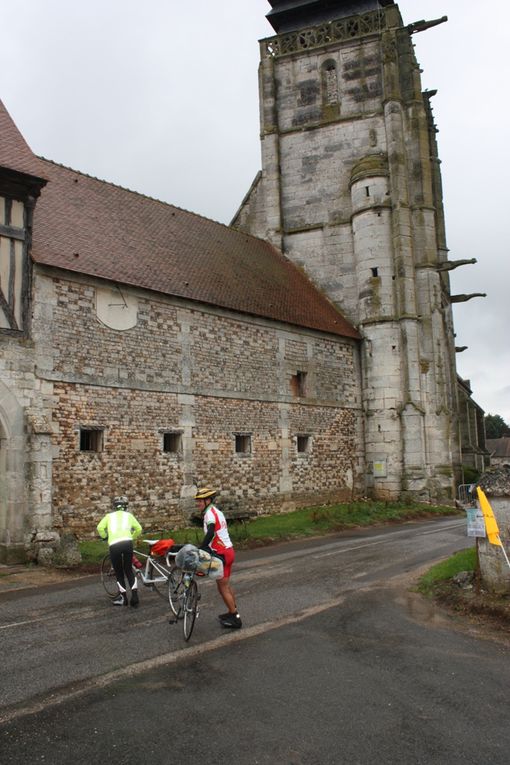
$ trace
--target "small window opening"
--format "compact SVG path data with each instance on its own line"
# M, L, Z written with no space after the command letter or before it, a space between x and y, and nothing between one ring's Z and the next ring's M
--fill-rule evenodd
M323 64L323 97L324 103L330 106L336 105L339 101L338 90L338 76L335 62L330 61Z
M365 189L366 197L370 197L370 189L368 185L366 188L365 186Z
M247 455L251 454L251 434L235 434L235 450L236 454L242 454Z
M378 267L373 267L375 268L371 268L372 275L373 277L377 277L378 275Z
M182 432L174 432L165 432L163 435L163 452L168 453L178 454L182 452Z
M306 381L307 373L303 371L297 371L296 374L291 376L291 382L290 380L292 396L296 397L304 397L306 394Z
M303 434L297 436L297 450L298 454L305 454L310 451L311 439L309 435Z
M91 452L103 452L103 429L86 429L82 428L80 431L80 451Z

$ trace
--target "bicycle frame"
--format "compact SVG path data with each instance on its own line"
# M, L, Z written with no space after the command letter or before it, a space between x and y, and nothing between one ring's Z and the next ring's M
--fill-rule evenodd
M145 564L141 569L133 565L132 568L135 577L141 581L143 585L152 589L158 593L162 597L166 594L171 576L172 565L169 553L165 557L165 562L163 563L150 554L135 550L134 554L145 559ZM118 588L114 571L111 565L109 553L104 556L101 566L101 581L109 597L114 599L118 594ZM154 540L143 540L150 545L154 544Z
M137 550L133 550L134 554L138 557L146 558L145 563L142 569L134 567L135 574L140 578L144 585L150 585L167 582L169 577L169 570L160 563L150 554L147 554ZM165 558L165 564L168 568L170 565L168 555ZM158 575L154 577L153 570L155 570Z

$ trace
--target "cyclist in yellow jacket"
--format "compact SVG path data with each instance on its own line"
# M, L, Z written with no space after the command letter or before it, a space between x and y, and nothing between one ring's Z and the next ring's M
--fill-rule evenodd
M130 605L136 608L139 602L137 587L137 580L133 572L132 564L133 550L133 539L141 534L142 528L138 521L128 510L128 501L126 497L114 497L112 510L98 523L97 530L100 537L108 540L111 562L115 572L119 593L118 597L113 601L113 605L128 605L126 586L127 581L131 592Z

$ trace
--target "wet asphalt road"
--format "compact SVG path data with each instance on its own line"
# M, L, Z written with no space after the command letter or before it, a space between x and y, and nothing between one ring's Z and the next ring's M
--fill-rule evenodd
M99 758L123 765L138 763L306 763L406 763L509 763L509 737L506 733L510 675L508 643L489 639L443 615L408 590L413 576L422 567L470 544L462 519L452 519L385 528L241 554L233 577L245 626L236 633L223 633L215 618L220 604L213 584L202 585L202 610L189 645L183 642L179 625L169 626L163 599L144 591L140 610L113 609L95 581L64 589L52 589L1 600L2 684L0 695L0 763L48 762L53 765L96 762Z

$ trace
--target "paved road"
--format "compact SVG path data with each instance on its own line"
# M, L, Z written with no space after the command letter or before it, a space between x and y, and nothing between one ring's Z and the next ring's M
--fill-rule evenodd
M3 665L0 714L0 763L48 762L55 765L111 759L120 765L139 763L217 763L406 763L508 763L507 711L509 679L508 646L459 629L458 625L408 591L409 576L423 566L468 545L463 521L452 519L368 531L268 549L240 556L235 578L245 626L240 632L224 634L217 622L218 599L213 586L203 585L202 611L190 644L184 644L178 627L170 627L158 596L147 592L138 611L112 608L95 582L0 600Z

